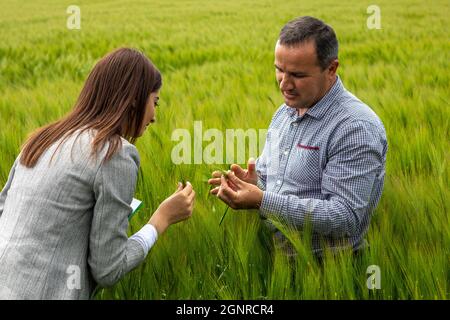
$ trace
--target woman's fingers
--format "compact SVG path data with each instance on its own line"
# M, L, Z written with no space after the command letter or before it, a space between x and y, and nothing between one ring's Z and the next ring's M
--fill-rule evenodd
M183 192L186 196L191 194L193 190L193 188L190 182L188 182L190 181L186 182L186 186L184 188L182 192Z
M192 202L190 206L189 205L188 210L190 211L190 215L191 217L192 213L194 206L194 202Z
M183 184L180 182L178 182L177 188L176 192L178 192L182 190L183 188Z
M195 192L191 192L193 193L189 196L188 201L188 210L190 213L190 215L192 215L193 207L194 209L195 197Z
M195 191L192 191L190 195L187 196L188 202L188 203L192 203L194 201L195 197Z

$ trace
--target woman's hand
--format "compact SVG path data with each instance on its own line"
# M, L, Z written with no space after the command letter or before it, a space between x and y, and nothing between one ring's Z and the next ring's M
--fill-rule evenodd
M195 192L190 182L187 182L184 189L182 183L179 183L176 192L162 202L150 219L148 223L153 225L156 229L159 235L161 234L171 225L187 219L191 217L194 204Z

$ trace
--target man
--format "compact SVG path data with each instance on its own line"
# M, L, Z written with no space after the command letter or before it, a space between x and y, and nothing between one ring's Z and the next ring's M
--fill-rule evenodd
M336 72L338 65L338 42L332 28L321 21L312 17L304 16L291 21L284 26L275 47L275 60L276 78L285 102L276 112L272 119L263 152L256 162L250 160L246 171L234 163L231 167L231 172L226 178L217 171L208 182L216 187L210 191L234 209L259 209L262 219L276 217L301 230L309 218L312 230L312 249L319 257L323 251L322 240L332 251L349 248L356 251L364 247L364 237L369 225L371 214L380 199L384 181L387 144L385 130L378 116L366 105L345 89ZM286 240L280 232L275 231L275 240L283 244ZM287 248L288 252L294 254L292 248Z

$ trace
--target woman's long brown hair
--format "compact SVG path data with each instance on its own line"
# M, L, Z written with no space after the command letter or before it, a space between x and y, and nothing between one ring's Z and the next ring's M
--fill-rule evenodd
M97 155L109 141L109 148L103 161L108 161L122 145L121 136L134 143L139 135L144 118L146 105L150 94L159 90L162 84L161 74L146 56L137 50L126 48L120 48L102 58L95 66L90 73L71 113L58 121L38 129L31 134L23 146L20 164L30 168L34 167L42 154L54 143L61 139L57 149L71 134L80 129L80 134L84 131L91 129L98 130L92 144L91 155Z

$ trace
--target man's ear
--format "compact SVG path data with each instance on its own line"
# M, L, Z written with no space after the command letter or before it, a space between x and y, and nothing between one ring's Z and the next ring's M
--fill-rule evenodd
M328 67L328 74L332 77L334 77L336 73L337 69L339 65L339 63L338 59L333 59Z

